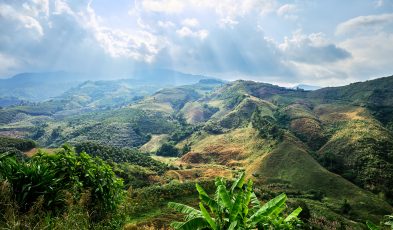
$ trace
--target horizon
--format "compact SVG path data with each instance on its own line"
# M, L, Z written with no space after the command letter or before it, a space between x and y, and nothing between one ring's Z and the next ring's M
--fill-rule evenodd
M119 74L125 75L139 69L166 69L188 74L202 75L232 81L238 79L258 81L284 86L303 84L319 86L338 86L392 75L393 25L393 2L378 0L316 2L310 1L249 0L245 1L228 0L217 3L206 1L149 0L137 1L120 0L113 5L103 0L78 1L60 0L55 1L41 0L20 4L10 1L0 2L0 15L3 19L0 23L0 79L5 79L21 73L56 72L60 71L113 76Z

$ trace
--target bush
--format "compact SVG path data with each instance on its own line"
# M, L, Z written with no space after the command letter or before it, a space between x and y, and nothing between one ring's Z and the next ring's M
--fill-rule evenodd
M0 137L0 149L3 148L14 148L23 152L24 151L26 151L31 150L31 149L36 147L36 143L34 141L30 140L22 139L7 137Z
M0 159L0 176L7 180L10 184L13 196L21 211L26 212L37 201L39 197L43 197L43 206L47 209L56 213L62 210L65 206L65 196L66 192L71 193L73 200L78 200L82 194L90 191L90 199L87 207L97 216L103 215L107 212L115 209L122 199L122 191L123 185L122 180L117 178L109 165L99 158L93 158L85 153L76 154L73 150L64 145L64 149L54 155L50 155L40 152L29 160L24 162L17 160L14 156L3 155Z
M92 142L82 142L84 143L79 143L75 145L75 149L77 153L85 152L89 155L99 157L107 161L112 161L116 163L128 163L137 165L151 169L159 174L163 174L167 170L167 166L163 163L155 160L146 154L141 153L139 150L131 148L121 148L103 145Z
M173 143L169 142L170 143L165 143L156 151L156 155L158 156L175 157L179 156L179 150L175 147Z

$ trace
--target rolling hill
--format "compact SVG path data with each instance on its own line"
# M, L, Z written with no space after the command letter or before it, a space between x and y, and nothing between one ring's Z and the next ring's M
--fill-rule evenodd
M261 197L268 197L281 192L287 192L293 202L306 202L311 210L311 222L323 217L332 222L339 220L343 227L362 228L366 218L377 222L382 216L393 212L393 170L393 132L392 102L393 90L390 86L393 80L393 76L365 82L355 83L347 86L306 91L301 89L290 89L269 84L242 80L227 83L211 79L204 79L195 84L172 87L162 87L139 85L132 80L100 81L87 81L69 90L53 100L21 106L11 106L0 109L0 134L13 135L32 138L42 146L58 147L65 142L76 144L87 141L118 148L131 147L153 154L165 143L178 150L178 154L172 158L156 158L173 166L160 180L177 180L184 183L221 176L227 176L242 169L254 180L256 189ZM343 203L350 206L350 212L342 211Z

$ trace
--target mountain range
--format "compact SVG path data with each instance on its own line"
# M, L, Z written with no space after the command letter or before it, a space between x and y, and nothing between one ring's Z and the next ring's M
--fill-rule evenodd
M253 178L258 191L262 193L269 191L284 191L299 200L306 200L315 216L322 215L330 221L339 220L347 226L359 227L364 219L379 220L382 216L393 212L393 86L393 76L342 86L308 90L301 87L290 89L270 84L243 80L228 82L204 77L164 71L163 77L158 77L157 73L143 73L149 78L76 82L72 80L54 83L50 75L42 77L48 80L48 84L39 89L35 87L35 80L21 80L22 76L3 81L1 95L8 97L28 98L30 94L6 93L12 85L25 89L43 90L46 86L60 88L55 94L51 92L35 99L52 99L41 102L30 102L20 105L8 106L0 109L0 135L34 139L42 147L55 148L66 142L76 144L87 141L119 148L137 148L144 153L155 155L162 144L169 143L181 152L173 161L173 165L190 167L167 172L166 177L184 181L199 180L221 175L230 175L233 170L244 170L248 178ZM343 202L350 204L351 212L341 212ZM164 83L155 85L159 78ZM56 84L64 84L70 87L61 87Z

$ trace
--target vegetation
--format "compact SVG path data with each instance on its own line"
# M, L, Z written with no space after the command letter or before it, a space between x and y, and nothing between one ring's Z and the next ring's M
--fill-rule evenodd
M386 226L390 226L390 229L393 229L393 215L387 215L383 218L385 219L381 222L381 225ZM366 223L369 230L379 230L380 228L372 222L371 221L367 221Z
M128 163L148 168L160 174L164 173L168 167L166 165L160 162L153 159L149 156L140 152L136 149L124 148L120 148L108 146L91 142L84 142L75 145L75 151L78 153L85 152L92 156L99 157L107 161L118 163Z
M283 136L283 131L279 126L274 118L270 116L262 115L260 110L257 108L253 114L251 121L252 126L257 130L258 130L260 136L264 138L281 139Z
M114 211L122 199L122 180L117 179L110 166L100 159L91 157L85 153L76 154L70 147L64 145L64 149L58 152L54 155L49 155L42 152L34 156L26 162L20 161L11 156L3 154L0 160L0 174L10 185L14 200L21 211L26 213L40 198L45 209L57 213L65 207L67 194L70 195L71 202L78 200L83 193L89 192L90 199L89 208L94 216L101 216L105 215L107 211Z
M236 81L225 84L213 81L203 81L194 85L162 89L135 86L126 79L115 82L86 82L53 100L37 103L25 102L0 108L0 135L29 138L33 141L0 137L0 148L2 172L0 176L0 207L6 214L0 216L0 228L42 228L59 229L63 222L65 228L99 228L120 229L126 224L142 229L145 224L155 229L167 228L170 222L181 220L182 215L168 208L167 202L179 202L198 208L197 194L204 187L209 198L221 207L218 209L201 199L202 207L195 209L204 224L212 228L204 208L217 227L230 228L231 219L236 221L234 228L262 227L249 222L256 209L256 204L250 201L247 215L242 205L237 212L234 208L237 197L244 203L251 187L259 199L283 202L282 192L288 195L288 209L292 210L299 206L303 209L299 216L307 227L321 229L362 228L367 218L377 224L385 214L393 213L393 166L393 129L391 77L340 87L312 91L294 90L252 81ZM254 182L252 187L246 182L232 191L224 180L213 181L215 177L231 177L233 171L243 170ZM51 154L38 153L31 158L25 156L35 154L37 146L58 147L67 142L75 146L75 153L70 147L60 151L48 150ZM215 185L225 187L228 195L233 196L230 205L217 194ZM127 190L124 202L113 193L122 194ZM285 222L284 213L275 217ZM145 152L161 156L170 156L170 158L151 156ZM196 192L193 186L196 182L200 185ZM110 196L114 203L105 201Z
M159 156L175 157L179 156L179 151L175 146L173 143L169 142L170 143L165 143L157 150L156 155Z
M169 202L168 206L187 215L184 222L174 222L170 225L176 229L212 229L216 230L225 229L293 229L300 226L297 217L302 209L299 207L286 217L282 216L282 212L285 208L286 195L282 194L263 205L259 202L252 188L253 184L252 179L246 183L245 178L245 174L241 173L239 177L234 181L230 189L227 189L225 180L222 178L217 178L215 183L217 187L214 198L209 197L202 187L196 184L196 189L198 190L200 202L199 205L200 211L189 206L178 203Z
M1 153L2 151L1 149L6 148L14 148L20 151L27 151L35 147L36 147L36 143L34 141L30 140L23 139L13 138L8 137L0 136L0 151Z

